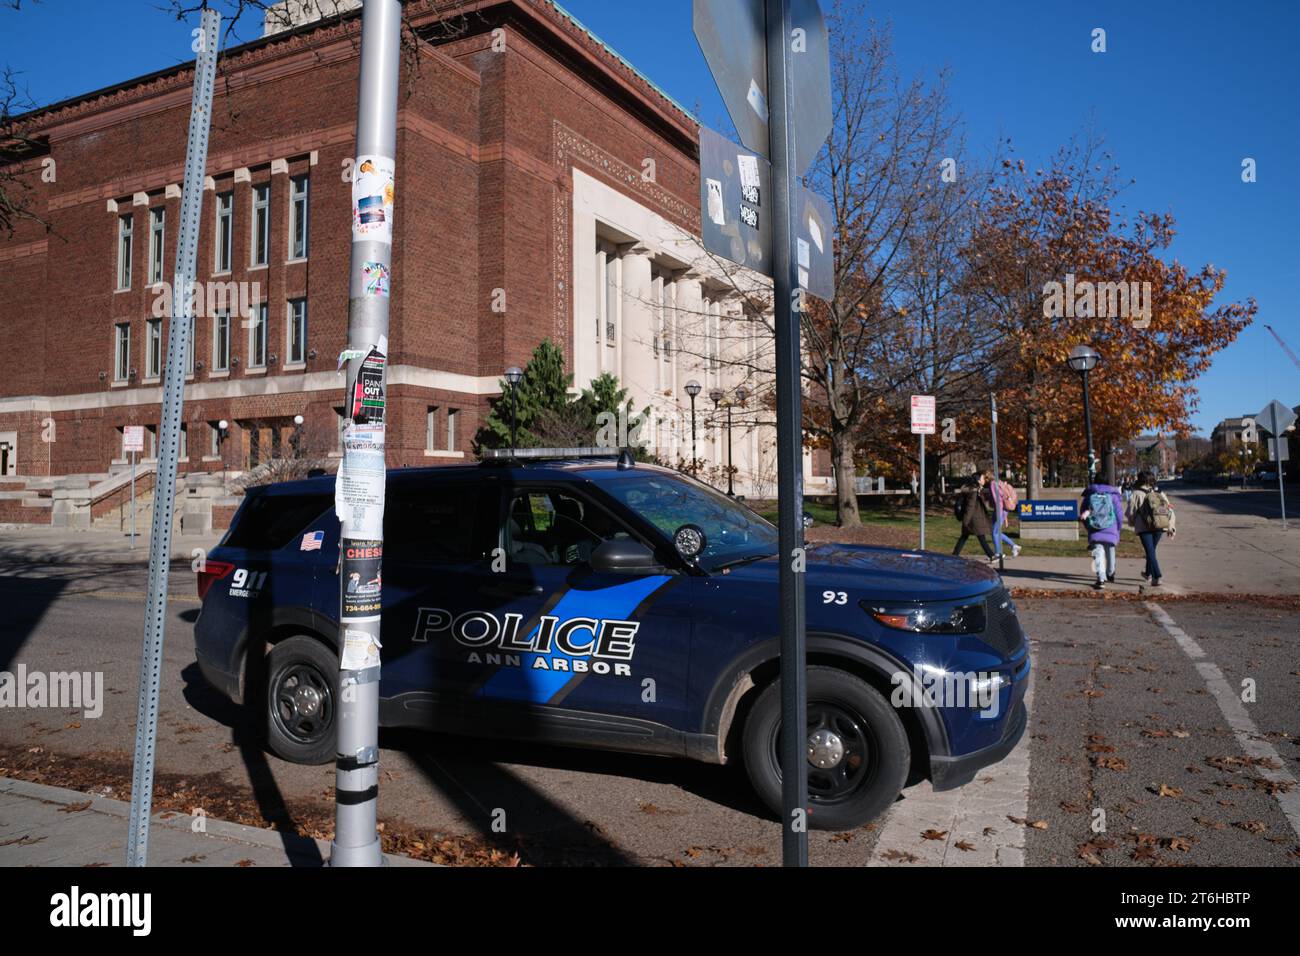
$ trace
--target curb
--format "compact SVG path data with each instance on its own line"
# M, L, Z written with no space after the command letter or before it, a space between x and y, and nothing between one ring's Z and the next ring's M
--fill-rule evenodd
M90 802L89 810L121 819L124 835L130 819L130 803L102 796L0 776L0 794L8 793L46 803L69 805ZM208 817L205 821L205 835L242 843L266 849L285 852L285 833L228 822ZM174 811L163 811L151 816L151 824L174 830L191 831L190 816ZM437 866L437 864L393 854L384 854L385 865L400 867ZM322 860L329 860L330 843L324 840L312 840ZM305 843L309 838L288 834L292 838Z

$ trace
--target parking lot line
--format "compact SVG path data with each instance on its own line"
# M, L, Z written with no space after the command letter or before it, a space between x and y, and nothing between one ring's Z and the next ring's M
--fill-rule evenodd
M888 811L868 866L924 865L947 866L1026 866L1025 828L1008 818L1025 819L1028 814L1030 770L1030 732L1028 728L1019 744L1003 761L981 770L972 782L953 791L935 792L928 780L904 791L904 797ZM1034 682L1032 671L1025 698L1032 725ZM940 838L926 838L926 832L945 834Z
M1242 750L1257 761L1253 769L1266 780L1279 785L1272 795L1279 805L1293 831L1300 837L1300 792L1283 759L1276 750L1260 733L1237 694L1228 683L1218 665L1202 658L1206 656L1198 644L1179 627L1165 610L1152 602L1146 602L1145 606L1156 620L1175 640L1193 662L1232 730Z

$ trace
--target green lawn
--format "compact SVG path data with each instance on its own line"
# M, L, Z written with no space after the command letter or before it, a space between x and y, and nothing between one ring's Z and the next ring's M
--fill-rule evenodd
M919 512L915 509L902 509L892 512L862 510L861 515L863 526L862 530L837 528L835 507L808 500L804 510L814 517L815 529L822 529L815 537L821 540L842 540L855 543L865 543L914 548L919 544ZM1086 553L1086 537L1082 531L1077 541L1049 540L1020 540L1019 522L1013 522L1007 536L1022 546L1022 553L1027 556L1079 557ZM926 526L926 550L951 553L960 535L960 525L947 508L937 512L927 511ZM1124 529L1117 556L1130 558L1143 556L1141 544L1131 530ZM776 502L764 502L757 508L760 514L774 524L777 519ZM964 554L979 555L979 543L971 538L966 544Z

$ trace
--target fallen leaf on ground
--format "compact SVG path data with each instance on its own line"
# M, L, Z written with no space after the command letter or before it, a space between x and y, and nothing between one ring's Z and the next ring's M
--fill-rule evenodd
M919 858L910 853L899 851L894 849L890 849L881 854L882 858L891 861L901 861L911 863L919 862Z

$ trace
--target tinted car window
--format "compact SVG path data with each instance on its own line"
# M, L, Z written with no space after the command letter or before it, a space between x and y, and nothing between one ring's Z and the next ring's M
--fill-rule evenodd
M224 546L254 550L275 550L283 547L312 524L328 509L333 508L333 498L330 494L307 495L275 495L261 494L250 496L240 514L239 520L224 542Z
M506 530L507 551L511 561L526 564L574 566L589 563L592 552L602 541L618 537L628 537L627 532L604 511L579 497L556 489L518 490L511 499Z
M707 570L738 560L775 554L779 545L776 528L743 505L698 482L657 473L635 473L602 482L600 487L655 526L669 538L684 524L695 524L705 531L706 545L700 556L700 566Z
M411 562L444 563L470 563L485 559L496 545L498 491L495 486L435 484L414 488L390 489L385 504L385 556Z

